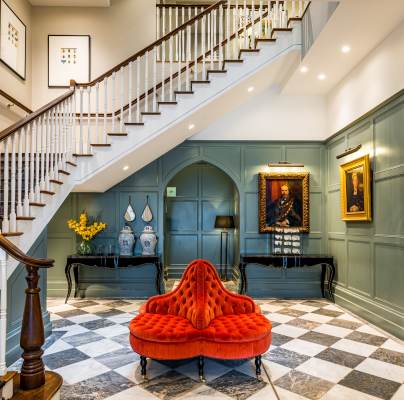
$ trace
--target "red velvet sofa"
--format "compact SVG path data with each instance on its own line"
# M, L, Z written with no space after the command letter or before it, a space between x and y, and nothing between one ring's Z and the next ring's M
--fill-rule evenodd
M203 368L204 364L204 356L219 359L243 359L255 357L256 373L259 378L261 371L261 355L268 350L271 342L271 325L251 298L229 292L223 285L214 267L206 260L196 260L189 264L177 288L170 293L152 297L147 302L141 309L139 314L130 323L130 342L133 350L141 356L141 363L142 375L146 378L146 358L161 360L174 360L198 357L199 375L204 380Z

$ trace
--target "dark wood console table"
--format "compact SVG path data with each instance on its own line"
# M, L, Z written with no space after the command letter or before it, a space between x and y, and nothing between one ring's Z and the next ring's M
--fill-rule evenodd
M145 264L154 264L156 268L156 276L155 285L157 293L161 295L161 282L163 269L160 255L146 256L141 255L135 256L88 256L72 255L67 257L67 263L65 269L65 273L68 285L68 289L65 303L67 303L71 293L72 288L71 269L73 269L75 284L75 290L74 297L77 297L79 282L79 275L78 266L101 268L108 268L112 269L119 268L130 268Z
M326 255L300 255L296 256L292 255L277 255L255 254L240 254L240 264L239 266L241 282L239 293L244 295L247 291L248 286L246 270L248 264L259 264L270 267L285 268L300 268L318 265L321 265L321 292L323 297L325 297L325 280L327 269L327 267L329 272L327 290L331 299L334 301L334 296L332 290L332 285L335 274L335 267L333 257Z

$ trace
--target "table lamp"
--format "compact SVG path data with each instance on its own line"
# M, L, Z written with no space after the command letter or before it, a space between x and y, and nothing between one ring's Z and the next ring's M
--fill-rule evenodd
M223 235L225 238L225 247L224 245L225 251L224 261L225 271L224 280L227 281L227 275L228 253L228 229L234 229L235 227L234 220L234 216L216 216L214 228L217 229L222 229L221 233L220 246L220 274L223 280Z

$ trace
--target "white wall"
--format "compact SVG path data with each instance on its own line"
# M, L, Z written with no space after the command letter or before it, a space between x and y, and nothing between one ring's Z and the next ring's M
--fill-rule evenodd
M281 95L272 89L253 97L247 102L213 123L206 129L192 137L191 140L321 140L325 138L326 130L326 106L325 99L320 96L295 96Z
M337 86L330 91L327 98L328 110L328 137L337 132L353 121L366 113L399 91L404 88L404 21L353 69Z
M19 77L0 61L0 88L4 91L29 108L31 108L31 87L32 83L31 62L32 25L31 16L31 12L32 8L30 4L27 0L6 0L9 6L23 22L27 26L26 33L26 79L25 81ZM0 110L0 130L11 122L15 122L12 114L9 114L3 110ZM2 103L4 103L4 99L1 99Z
M65 7L34 7L32 16L33 28L33 66L32 71L35 78L32 89L34 94L33 99L33 105L35 109L55 98L66 91L66 89L48 89L48 57L47 50L49 34L91 34L91 79L94 79L155 40L156 29L155 12L155 0L113 0L109 8Z

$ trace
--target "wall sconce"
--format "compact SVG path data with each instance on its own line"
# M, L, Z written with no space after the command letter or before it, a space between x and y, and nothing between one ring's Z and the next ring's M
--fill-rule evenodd
M304 167L304 164L300 163L292 163L284 161L278 161L280 162L272 163L268 163L268 167Z
M346 149L344 152L336 156L336 159L338 159L342 158L359 150L363 146L360 144L355 147Z

